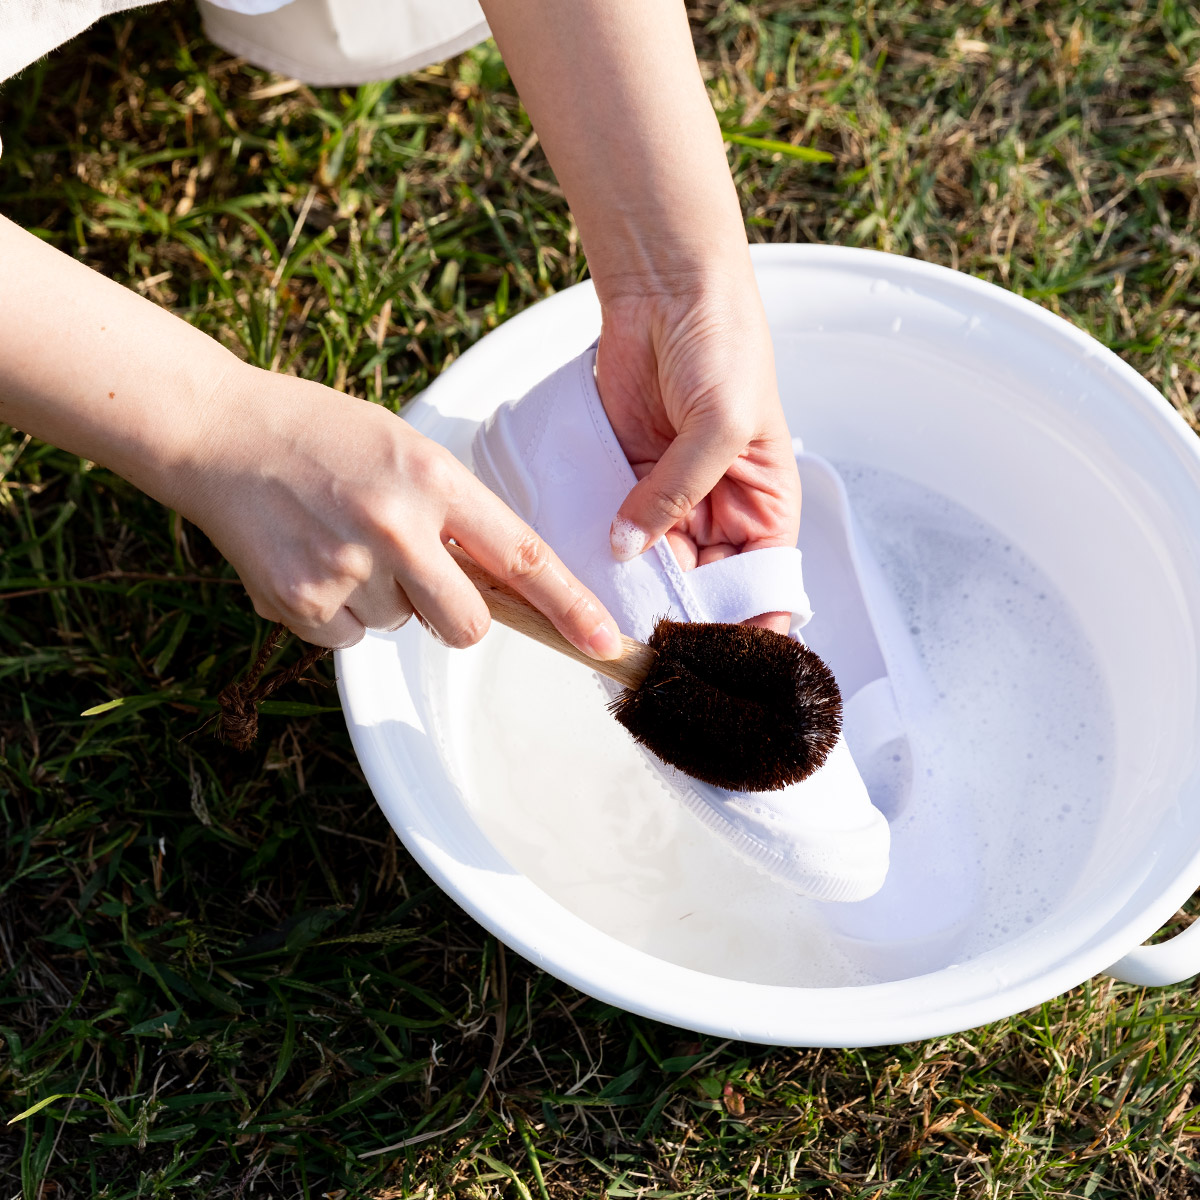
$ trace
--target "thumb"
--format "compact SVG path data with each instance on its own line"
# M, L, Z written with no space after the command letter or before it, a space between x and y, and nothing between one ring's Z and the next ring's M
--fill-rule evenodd
M613 555L619 561L627 561L640 554L686 517L713 489L743 448L737 436L723 436L708 428L700 426L681 430L649 473L634 486L626 497L612 523L610 538Z

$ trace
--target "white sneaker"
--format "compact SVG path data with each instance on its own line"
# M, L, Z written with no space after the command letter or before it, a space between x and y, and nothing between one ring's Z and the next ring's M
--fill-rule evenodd
M800 552L792 547L753 551L683 572L665 538L637 558L623 564L613 559L608 535L612 518L636 480L603 409L594 378L594 347L547 378L519 401L503 404L479 430L473 446L476 474L552 546L570 570L594 592L628 635L646 641L657 619L736 622L769 611L791 611L793 633L812 616L802 582ZM803 782L769 793L732 792L693 780L648 754L669 789L740 856L798 892L819 900L857 901L876 893L882 885L888 868L889 830L885 817L874 805L841 737L823 767Z

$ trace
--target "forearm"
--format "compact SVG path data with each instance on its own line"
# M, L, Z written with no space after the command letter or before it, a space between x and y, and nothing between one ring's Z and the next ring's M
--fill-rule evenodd
M483 7L544 148L572 207L602 302L653 279L670 280L745 275L750 268L740 207L728 169L721 135L697 66L683 0L483 0Z
M0 216L0 421L106 466L165 503L177 504L172 481L184 465L203 455L206 442L214 436L211 401L228 375L245 369L236 357L210 338L134 292L106 279Z

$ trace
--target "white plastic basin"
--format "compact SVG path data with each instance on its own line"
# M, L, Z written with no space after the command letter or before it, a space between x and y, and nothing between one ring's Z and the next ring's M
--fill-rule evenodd
M1087 831L1054 861L1028 868L1054 884L1050 910L990 936L983 949L957 958L951 943L932 955L924 933L883 946L881 982L858 982L828 966L847 943L845 923L746 876L702 886L716 850L681 816L666 815L598 700L589 708L587 672L543 659L498 630L469 652L447 652L413 624L392 635L372 634L337 658L339 688L352 739L371 788L400 838L438 884L487 929L541 967L596 997L685 1028L766 1043L847 1046L897 1043L965 1029L1036 1005L1102 971L1142 985L1173 982L1200 970L1200 923L1160 946L1140 946L1200 885L1200 757L1197 746L1197 647L1200 631L1200 445L1158 393L1107 349L1051 313L991 285L939 267L869 251L810 246L756 247L755 265L774 336L781 391L790 426L811 452L927 488L990 526L1040 572L1072 615L1112 717L1103 778L1063 811L1087 810ZM586 346L599 330L593 288L584 283L538 305L483 339L411 406L408 420L466 460L477 422ZM521 787L550 798L556 785L577 840L557 840L552 818L520 817ZM587 837L604 833L616 821L626 849L590 863ZM954 917L960 925L994 920L986 905ZM930 889L910 863L895 886Z

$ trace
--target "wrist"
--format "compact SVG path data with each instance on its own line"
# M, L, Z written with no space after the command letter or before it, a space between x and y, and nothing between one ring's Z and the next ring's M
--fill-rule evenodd
M261 411L267 390L262 386L273 378L270 373L242 362L229 351L200 365L189 376L173 421L156 421L153 443L139 446L132 471L117 469L148 494L202 527L222 483L262 451L268 438Z
M603 327L611 332L621 328L631 334L640 328L647 336L656 328L665 337L678 328L724 330L744 341L766 333L766 317L748 253L740 260L708 260L697 263L675 261L668 265L627 271L595 283L601 304Z
M201 354L185 357L171 394L162 397L154 415L141 424L133 438L121 442L106 458L105 464L157 500L194 520L192 509L198 481L228 445L246 445L250 438L243 427L248 411L235 397L245 395L245 380L255 370L206 338L208 345L194 344Z
M591 274L602 305L626 296L640 297L718 294L731 288L738 290L755 287L745 231L730 182L730 204L698 204L665 212L652 205L606 214L603 228L590 228L581 220L581 235Z
M570 204L601 300L627 292L673 291L694 274L748 272L746 238L740 204L729 170L721 131L697 64L686 9L675 0L574 0L569 5L551 0L484 0L485 11L542 145Z

